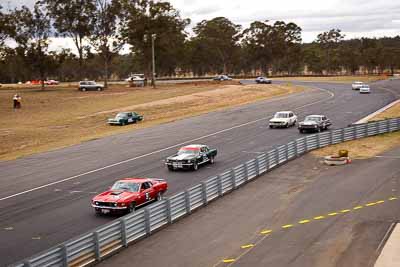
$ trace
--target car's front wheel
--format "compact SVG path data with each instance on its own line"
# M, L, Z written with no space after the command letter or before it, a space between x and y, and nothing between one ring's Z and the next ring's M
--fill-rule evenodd
M156 199L157 201L161 201L163 199L163 195L162 192L158 192Z
M169 171L174 171L174 170L173 166L169 165L167 166Z
M133 213L135 211L136 207L136 206L135 202L133 202L129 204L128 209L128 213Z
M86 91L86 88L83 88L80 90L85 91Z
M101 87L99 87L98 86L97 91L101 91Z
M198 170L198 163L196 162L194 162L193 166L193 170L196 171Z
M210 164L214 164L214 160L215 161L213 156L211 156L209 162Z

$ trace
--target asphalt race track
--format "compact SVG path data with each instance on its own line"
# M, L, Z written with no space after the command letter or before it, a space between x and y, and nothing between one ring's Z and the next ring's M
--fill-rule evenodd
M284 98L263 101L227 110L207 114L125 134L95 140L71 147L7 162L0 162L0 181L1 185L0 200L0 265L7 265L25 258L110 221L116 217L109 216L95 216L89 201L94 195L107 189L116 179L135 176L165 178L169 183L169 195L174 194L200 182L205 179L237 165L278 144L283 144L300 136L296 128L282 129L268 129L267 120L278 110L293 110L301 119L310 114L325 114L333 121L333 128L343 127L375 111L398 98L400 91L400 80L378 82L371 85L372 94L361 95L356 91L351 90L351 85L328 83L299 83L313 88L309 91ZM163 160L169 155L173 154L179 146L191 143L203 143L219 149L215 165L202 167L196 172L170 172L165 168Z

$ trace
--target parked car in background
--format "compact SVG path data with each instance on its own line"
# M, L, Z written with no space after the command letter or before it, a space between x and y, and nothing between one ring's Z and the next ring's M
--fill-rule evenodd
M232 80L232 78L231 78L226 75L219 75L215 77L214 76L213 80L220 81L225 81Z
M258 77L255 79L256 83L261 84L271 84L272 82L272 80L265 77Z
M109 118L108 120L108 124L113 125L120 125L122 126L131 123L135 123L143 120L143 116L135 112L120 112L113 118Z
M177 153L167 158L165 163L169 170L184 169L192 169L196 171L200 165L207 163L213 164L215 158L217 154L217 149L210 149L208 146L199 144L193 144L191 145L185 146L179 149Z
M360 88L364 83L359 81L356 81L352 83L352 90L359 90Z
M136 76L131 76L126 79L124 80L128 82L139 81L144 81L145 79L144 77Z
M59 81L53 80L46 80L44 83L47 85L58 85L59 83Z
M168 183L163 179L137 178L126 178L118 181L108 190L96 196L92 200L92 206L97 214L105 214L113 212L120 212L129 213L142 206L153 201L162 200L163 194L168 190Z
M95 82L96 81L81 81L80 80L78 89L81 91L88 91L92 90L97 91L102 91L104 88L104 86Z
M297 116L291 111L282 111L275 113L275 114L273 118L269 120L269 127L272 128L284 127L288 128L288 127L296 125L297 120Z
M370 93L370 89L369 85L365 84L363 84L359 89L359 93L363 94L366 93Z
M327 130L330 125L331 127L331 122L326 116L322 115L310 115L305 117L305 119L301 122L299 122L298 128L300 133L306 132L309 131L316 131L320 132L324 130Z

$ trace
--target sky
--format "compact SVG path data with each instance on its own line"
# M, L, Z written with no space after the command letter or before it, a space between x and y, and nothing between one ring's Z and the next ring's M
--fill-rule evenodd
M345 35L345 39L365 37L382 37L386 36L391 37L400 35L400 0L277 0L181 0L170 0L173 6L179 10L183 18L190 18L192 22L191 26L205 19L211 19L218 16L225 16L236 24L240 24L244 28L248 27L250 23L256 20L264 21L267 20L273 22L277 20L282 20L286 22L293 22L302 28L302 34L303 42L310 42L314 41L319 33L335 28L340 28ZM10 6L11 8L23 5L32 6L35 0L0 0L0 5L6 8ZM63 42L62 46L67 46L73 48L73 45ZM57 41L52 45L57 46L61 45Z

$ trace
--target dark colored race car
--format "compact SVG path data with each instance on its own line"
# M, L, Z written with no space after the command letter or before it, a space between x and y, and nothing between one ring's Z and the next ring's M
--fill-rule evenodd
M120 125L122 126L131 123L135 123L143 120L143 116L135 112L120 112L113 118L108 119L108 124L113 125Z
M207 163L213 164L215 158L217 154L217 149L210 149L207 145L202 145L194 144L192 145L185 146L179 149L177 153L167 158L166 163L165 163L169 170L184 169L191 169L196 171L200 165Z
M326 116L322 115L309 115L301 122L298 125L299 132L302 133L308 131L315 131L320 132L324 130L327 130L330 125L331 127L331 122Z
M125 178L114 183L114 185L107 191L95 196L92 200L92 206L97 214L105 214L113 212L119 212L128 213L132 212L137 208L153 201L161 200L163 195L167 190L168 186L166 181L162 179L138 178Z

